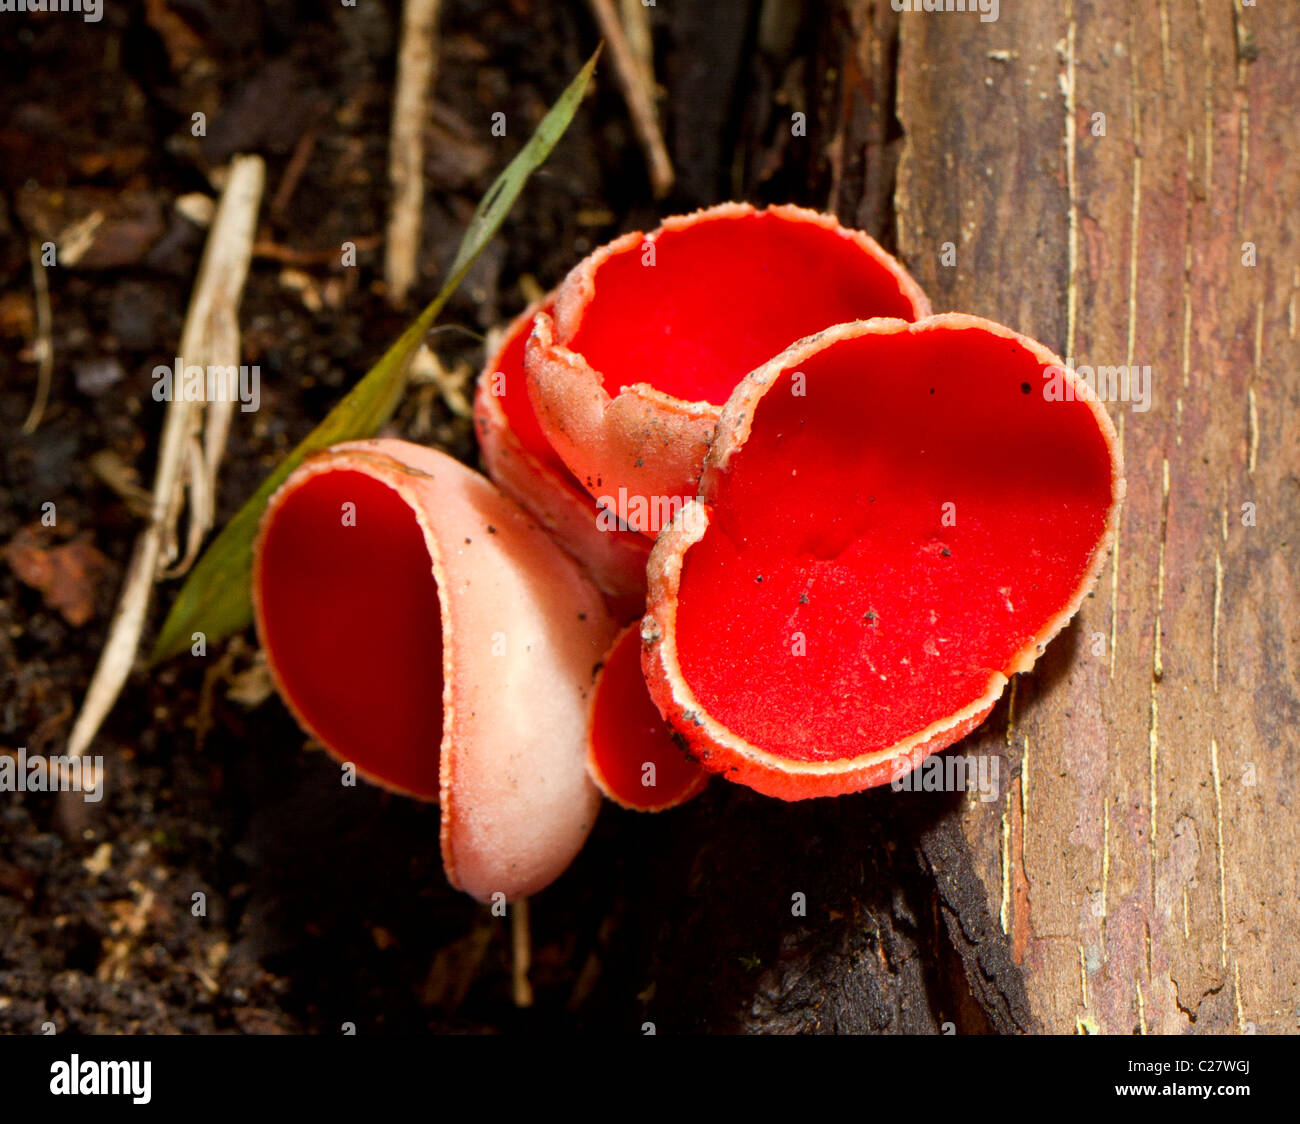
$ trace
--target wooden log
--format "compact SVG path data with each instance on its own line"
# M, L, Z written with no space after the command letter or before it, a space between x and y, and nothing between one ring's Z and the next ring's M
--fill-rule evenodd
M795 42L805 55L809 145L771 141L779 116L751 92L739 115L768 129L762 140L740 128L752 197L803 178L804 197L895 246L941 310L973 311L1037 337L1082 368L1150 367L1147 404L1141 377L1107 406L1123 438L1130 486L1116 550L1094 594L1030 675L1019 676L983 728L950 752L999 756L1000 800L877 793L787 808L725 792L692 812L647 888L649 1011L694 1029L1165 1032L1295 1031L1300 994L1297 847L1297 549L1297 304L1300 299L1300 227L1289 213L1300 194L1300 154L1286 137L1300 94L1300 32L1279 8L1161 2L1137 9L1067 0L1002 5L996 22L971 13L894 13L888 0L845 0L824 13L808 9ZM722 152L728 126L719 120L692 140ZM789 894L807 887L808 920L787 920ZM797 60L768 58L767 96Z
M905 135L896 200L901 252L939 308L994 317L1041 339L1081 367L1150 366L1150 409L1126 400L1108 404L1125 446L1129 487L1117 548L1094 596L1011 698L958 752L1000 754L1008 778L1000 806L969 802L958 814L990 912L1006 934L1036 1021L1053 1032L1295 1031L1300 984L1296 717L1300 716L1296 635L1300 609L1295 530L1299 518L1296 311L1300 258L1300 154L1291 137L1300 88L1300 30L1281 5L1160 4L1132 7L1051 0L1002 6L997 23L962 14L902 14L897 109ZM955 265L943 265L944 243L955 248Z

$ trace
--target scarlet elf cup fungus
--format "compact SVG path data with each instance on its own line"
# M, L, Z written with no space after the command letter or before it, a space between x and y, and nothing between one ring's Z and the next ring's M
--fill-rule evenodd
M888 782L970 731L986 717L1012 674L1026 670L1076 611L1095 580L1111 542L1124 484L1113 426L1090 390L1044 347L1002 326L953 313L911 324L889 319L839 325L799 342L746 377L723 409L696 500L659 537L650 559L648 611L642 623L643 665L654 702L706 767L766 794L790 800L851 792ZM1043 392L1049 377L1073 387L1065 402Z
M796 340L837 323L878 315L914 320L930 312L924 293L902 267L866 234L841 227L833 217L789 205L758 210L747 204L730 203L666 220L654 233L630 233L597 250L573 270L554 293L554 311L538 313L526 352L528 388L544 436L584 487L617 511L635 530L658 534L655 515L671 499L694 496L703 458L722 406L740 379Z
M639 613L644 603L646 563L652 541L643 535L624 529L602 530L598 505L571 473L540 429L526 387L524 375L525 344L536 312L550 310L549 302L538 302L512 322L480 375L474 403L475 424L484 465L489 476L504 492L530 512L585 569L623 618Z
M365 778L401 793L441 803L441 850L450 883L483 901L500 891L510 899L542 889L570 863L591 829L600 799L585 770L585 740L592 670L616 632L597 591L527 514L482 477L440 452L393 439L342 444L303 463L271 498L254 549L253 598L256 623L276 687L303 727Z
M689 759L673 739L673 731L662 718L649 695L640 663L640 627L638 621L621 632L605 657L593 692L588 740L588 770L595 784L614 802L626 808L641 811L662 811L685 802L705 788L709 774Z

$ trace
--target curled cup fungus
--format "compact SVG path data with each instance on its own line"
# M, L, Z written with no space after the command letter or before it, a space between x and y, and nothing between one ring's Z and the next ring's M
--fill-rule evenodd
M303 463L271 498L255 545L253 596L256 623L276 687L303 727L362 776L397 792L441 803L441 850L449 881L482 901L501 891L510 899L536 891L554 879L581 848L598 810L599 794L585 772L585 742L592 672L616 632L597 591L532 519L482 477L438 451L392 439L342 444Z
M850 792L888 782L970 731L986 717L1012 674L1026 670L1073 615L1095 580L1111 542L1124 484L1113 426L1089 388L1044 347L1002 326L955 313L908 324L898 319L842 324L799 342L746 377L727 401L702 475L700 494L659 538L650 559L648 612L642 623L644 669L654 701L705 767L767 794L790 800Z
M536 312L550 309L549 303L539 301L512 322L480 374L474 404L475 423L483 463L493 482L537 519L563 548L578 560L623 618L640 612L644 602L646 564L652 540L601 519L599 506L568 469L540 429L526 388L523 365L526 341Z
M639 622L622 631L606 655L593 693L588 741L588 771L596 785L616 804L638 811L662 811L685 802L705 788L709 774L691 761L674 741L674 734L651 700L641 668Z
M653 233L632 232L597 250L571 272L554 294L553 310L538 313L526 351L527 380L537 419L548 442L588 492L641 533L658 534L674 501L694 497L705 452L722 406L742 377L800 338L841 322L880 315L914 320L930 312L924 293L902 267L866 234L841 227L833 217L787 205L758 210L746 204L732 203L668 219Z

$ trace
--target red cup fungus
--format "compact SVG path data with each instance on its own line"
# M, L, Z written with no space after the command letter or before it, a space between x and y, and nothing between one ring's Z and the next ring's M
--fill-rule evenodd
M252 592L256 623L275 686L299 722L339 760L353 763L359 775L394 791L441 804L441 850L449 881L482 901L501 891L508 900L532 893L552 881L579 851L593 824L601 798L586 774L585 743L593 670L616 631L596 588L526 513L479 475L442 453L395 439L345 443L304 462L270 499L255 546Z
M644 602L646 564L652 540L626 528L605 525L596 502L574 477L540 429L526 386L523 367L526 341L536 313L551 309L548 301L535 303L511 323L480 374L474 402L475 424L484 467L497 486L535 517L561 546L584 567L595 583L609 598L616 615L626 619L641 612Z
M588 735L588 772L607 797L624 808L655 813L680 805L704 789L710 774L691 761L673 739L680 737L668 726L651 700L640 664L640 627L638 621L621 632L606 655L593 692Z
M985 718L1013 673L1026 671L1073 615L1093 584L1112 540L1124 483L1113 425L1087 386L1042 345L986 320L949 313L912 324L888 319L842 324L800 341L746 377L726 402L703 473L699 495L660 536L650 558L648 612L642 623L644 669L654 701L705 767L766 794L789 800L846 793L889 782L969 732Z
M1110 546L1125 485L1113 425L1089 388L1043 346L995 323L960 314L933 316L917 283L869 237L805 209L728 204L668 220L652 234L631 233L592 253L552 294L511 323L480 376L473 410L484 464L500 489L442 453L392 439L342 444L301 464L269 501L254 550L252 603L275 686L302 726L368 781L441 806L441 848L449 881L481 900L528 895L554 880L584 844L603 793L627 809L662 811L696 796L712 772L784 800L843 794L890 782L977 727L1014 673L1028 670L1088 594ZM645 618L619 633L615 626L645 606Z
M879 315L914 320L930 313L925 295L900 264L864 233L839 226L834 217L787 205L758 210L747 204L729 203L667 220L653 233L632 232L595 251L570 273L554 294L553 312L539 311L526 350L527 383L540 427L551 446L585 488L636 530L656 535L669 520L660 516L694 496L705 453L723 404L742 377L800 338L838 323Z

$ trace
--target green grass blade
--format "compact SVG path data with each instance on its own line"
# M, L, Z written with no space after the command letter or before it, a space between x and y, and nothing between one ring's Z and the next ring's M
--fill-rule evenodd
M541 122L531 138L487 191L471 219L442 290L369 372L299 445L291 452L215 538L188 575L160 631L150 657L152 664L169 658L192 646L193 633L203 633L209 643L245 628L251 621L250 587L253 544L263 510L274 491L306 457L339 442L373 436L392 415L404 394L410 361L438 315L507 216L530 176L544 161L569 126L584 95L600 52L595 52Z

